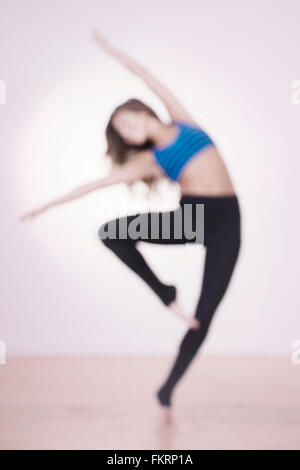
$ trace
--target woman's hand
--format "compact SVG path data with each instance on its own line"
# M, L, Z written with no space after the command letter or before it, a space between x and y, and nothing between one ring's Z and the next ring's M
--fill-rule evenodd
M113 45L107 40L95 29L93 29L92 34L93 38L98 45L121 63L128 69L134 73L142 78L147 78L145 77L149 75L144 66L134 60L130 57L123 51L119 48Z
M34 218L44 212L52 206L48 205L43 207L32 211L28 213L23 214L19 219L22 221L26 220L30 220Z
M109 48L109 44L108 40L107 40L95 29L93 29L92 32L92 36L96 43L101 47L105 49L107 49Z

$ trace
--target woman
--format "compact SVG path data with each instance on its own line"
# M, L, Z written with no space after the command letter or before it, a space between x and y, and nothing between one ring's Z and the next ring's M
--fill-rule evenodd
M150 185L164 177L179 184L181 195L178 210L168 212L170 222L170 232L168 237L163 237L160 231L158 237L130 237L128 227L124 237L120 235L120 228L125 218L119 218L103 224L99 230L99 235L104 244L143 279L159 297L165 306L188 322L189 328L182 340L175 361L165 382L156 393L158 403L168 419L170 418L171 399L174 388L187 369L207 335L208 331L217 308L226 291L239 254L241 239L241 222L238 198L221 156L214 142L166 87L161 83L144 67L138 64L119 49L110 44L99 33L94 32L94 39L99 46L118 60L126 67L139 76L164 103L171 118L171 123L165 124L161 121L153 110L139 100L131 99L117 107L112 114L106 129L107 145L107 153L112 159L114 164L111 172L108 176L82 186L68 194L22 217L22 219L32 218L48 209L75 199L97 189L124 182L129 185L141 180ZM175 286L163 284L148 265L136 246L139 241L164 244L183 244L193 241L184 234L179 237L175 237L175 222L176 214L180 209L183 221L188 206L193 211L188 216L195 230L197 209L199 205L204 205L205 221L203 229L204 236L202 242L205 247L205 263L201 290L194 317L190 318L185 316L177 302ZM113 225L118 228L115 237L106 236ZM149 234L151 213L145 215ZM140 213L127 217L127 221L132 222Z

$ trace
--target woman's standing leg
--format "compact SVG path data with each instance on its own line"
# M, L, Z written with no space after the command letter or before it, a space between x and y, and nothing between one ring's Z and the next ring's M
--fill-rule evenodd
M206 337L213 318L217 308L226 291L234 269L238 256L240 248L240 214L237 199L224 197L224 199L218 198L208 200L205 209L205 245L206 249L205 262L202 284L201 294L196 308L195 317L200 320L200 329L196 331L192 329L188 330L181 341L176 359L164 384L157 392L157 396L161 404L167 407L171 407L171 397L175 386L186 371Z

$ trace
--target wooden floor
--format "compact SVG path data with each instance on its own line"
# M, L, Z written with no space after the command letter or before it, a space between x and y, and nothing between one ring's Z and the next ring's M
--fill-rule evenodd
M197 357L176 389L173 397L174 411L174 424L170 427L162 427L159 420L159 409L153 394L161 383L172 362L172 357L99 357L7 358L7 365L0 365L0 449L158 449L300 449L300 365L294 365L288 357L221 357L203 355Z

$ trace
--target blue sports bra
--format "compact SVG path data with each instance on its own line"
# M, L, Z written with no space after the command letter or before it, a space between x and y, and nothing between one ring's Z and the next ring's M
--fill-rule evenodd
M201 150L210 145L215 145L211 138L199 127L175 120L171 121L177 126L177 134L171 143L166 146L153 146L152 151L158 164L162 167L167 176L174 181L178 181L183 169L190 159L194 156Z

